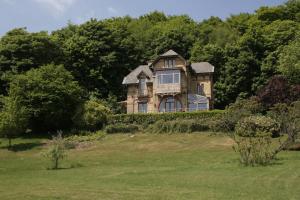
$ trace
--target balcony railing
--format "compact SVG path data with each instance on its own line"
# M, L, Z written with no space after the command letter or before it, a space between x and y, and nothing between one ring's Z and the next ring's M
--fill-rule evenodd
M156 89L156 93L159 94L177 93L180 93L181 91L181 85L177 83L175 84L158 84L157 88Z

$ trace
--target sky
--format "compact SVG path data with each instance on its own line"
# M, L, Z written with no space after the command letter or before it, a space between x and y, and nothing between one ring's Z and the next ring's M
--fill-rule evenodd
M128 15L133 17L137 17L156 10L162 11L168 15L175 15L186 14L198 21L209 18L211 16L216 16L225 19L232 14L237 14L243 12L252 13L261 6L275 6L283 3L287 0L0 0L0 36L4 34L11 29L19 27L27 27L27 31L35 32L45 30L50 32L63 27L67 25L68 21L77 24L83 23L91 18L101 19Z

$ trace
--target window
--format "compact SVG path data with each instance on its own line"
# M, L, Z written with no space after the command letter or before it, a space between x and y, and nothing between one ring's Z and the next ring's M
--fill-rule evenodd
M189 109L187 110L191 111L204 110L208 110L208 103L189 103Z
M161 84L179 84L180 82L180 72L177 70L173 71L162 71L157 74L158 79L158 83Z
M139 94L141 95L145 95L147 93L146 80L147 79L140 79L139 82Z
M202 95L204 95L204 84L199 84L198 82L197 87L197 94Z
M182 110L182 106L180 101L173 97L166 97L168 98L164 98L161 102L159 108L159 112L173 112L180 111Z
M138 112L141 113L147 113L147 102L139 102L138 105Z
M176 65L175 60L173 59L166 59L165 62L165 68L174 68Z

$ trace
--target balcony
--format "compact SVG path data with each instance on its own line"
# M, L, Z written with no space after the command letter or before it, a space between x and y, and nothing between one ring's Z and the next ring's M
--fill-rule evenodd
M180 83L175 83L171 84L159 84L156 89L156 94L170 94L181 93L181 87Z

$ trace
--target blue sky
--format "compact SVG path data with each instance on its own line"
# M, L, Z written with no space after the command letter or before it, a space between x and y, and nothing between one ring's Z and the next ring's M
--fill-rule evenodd
M2 35L9 30L16 27L26 27L30 31L37 31L44 30L51 31L65 26L69 20L74 23L79 24L84 22L92 18L102 19L117 16L131 15L133 18L155 10L162 11L169 15L187 14L198 22L211 16L217 16L224 19L230 16L230 14L237 14L241 12L249 12L251 13L261 6L272 6L282 4L286 0L0 0L0 35Z

